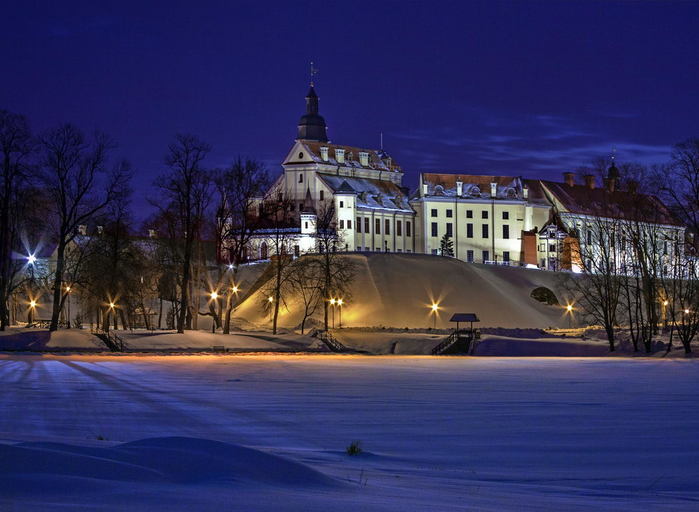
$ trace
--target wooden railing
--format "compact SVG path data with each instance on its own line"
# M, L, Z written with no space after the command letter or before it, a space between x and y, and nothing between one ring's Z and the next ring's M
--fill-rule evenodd
M333 352L349 352L350 350L336 339L329 331L317 331L317 337Z
M439 355L443 353L451 347L458 339L457 331L453 331L447 338L432 349L432 355Z

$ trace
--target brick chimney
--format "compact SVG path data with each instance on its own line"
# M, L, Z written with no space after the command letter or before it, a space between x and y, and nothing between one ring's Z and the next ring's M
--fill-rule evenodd
M627 186L628 190L629 193L633 194L637 193L638 189L638 182L635 180L628 180Z
M588 174L584 176L585 184L586 187L591 190L594 190L595 186L595 179L594 175Z
M565 184L571 187L575 186L575 174L572 172L564 172L563 175Z

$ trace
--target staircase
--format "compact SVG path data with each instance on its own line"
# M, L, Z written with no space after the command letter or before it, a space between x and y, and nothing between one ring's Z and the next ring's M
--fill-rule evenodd
M470 354L475 346L473 335L470 331L468 333L464 331L453 331L447 338L432 349L432 355L463 354Z
M126 344L123 339L114 332L102 330L104 329L93 329L91 333L99 338L111 352L124 352L128 348Z
M328 331L317 331L317 338L321 340L326 346L330 351L339 353L344 352L352 352L354 351L345 346L341 343Z

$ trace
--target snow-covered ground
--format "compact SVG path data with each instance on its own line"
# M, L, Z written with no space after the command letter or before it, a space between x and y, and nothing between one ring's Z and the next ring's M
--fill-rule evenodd
M692 360L565 358L538 359L365 356L17 356L1 355L0 360L0 510L246 510L350 511L473 510L697 510L699 506L699 415L699 362ZM345 454L345 446L358 439L365 451L355 458Z

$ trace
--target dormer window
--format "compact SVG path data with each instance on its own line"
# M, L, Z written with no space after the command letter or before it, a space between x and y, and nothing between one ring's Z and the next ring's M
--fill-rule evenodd
M336 148L335 151L335 156L338 163L344 163L345 159L345 150L340 148Z
M320 149L321 159L326 162L328 161L328 147L321 147Z
M369 156L367 152L359 152L359 159L361 166L365 167L369 166L368 165Z

